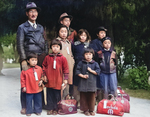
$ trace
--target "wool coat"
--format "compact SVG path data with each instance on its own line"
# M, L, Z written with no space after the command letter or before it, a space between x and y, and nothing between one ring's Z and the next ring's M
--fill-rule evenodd
M101 39L97 39L99 38L95 39L90 43L90 47L93 48L93 49L95 53L94 60L99 63L98 55L97 52L101 50L102 50L103 46L102 41L101 43Z
M107 51L103 49L104 50L99 51L98 53L100 60L100 64L101 72L104 73L108 73L106 74L112 73L116 73L116 61L117 63L116 56L116 52L115 51L111 51L113 50L111 49Z
M52 88L57 90L61 90L61 86L63 82L63 76L66 81L68 78L69 70L67 61L65 57L61 54L53 55L55 54L50 54L46 56L43 62L42 67L43 65L43 71L45 76L46 74L48 81L48 82L45 86L49 88ZM56 63L54 66L54 59L56 62ZM55 66L55 68L53 67Z
M78 90L81 92L95 92L97 89L96 83L97 79L97 75L98 75L100 74L100 69L98 63L93 60L90 62L88 62L84 60L83 60L79 62L77 66L76 72L77 76L78 74L89 75L89 78L85 79L80 77L80 81L78 86ZM96 75L93 74L86 69L89 67L97 73L98 74Z
M26 71L22 70L20 78L21 78L21 88L27 87L26 88L26 93L33 94L34 93L38 93L42 91L43 89L43 87L38 85L40 80L41 80L43 72L41 67L37 65L34 67L32 67L27 70ZM38 80L36 80L34 74L34 70L37 74L38 78Z
M75 64L73 72L73 84L77 86L78 86L80 78L78 75L75 75L77 64L81 61L83 61L81 60L85 57L83 55L84 49L88 47L89 46L89 42L87 42L81 43L80 41L76 41L76 43L75 41L73 45L72 43L72 50L75 62Z

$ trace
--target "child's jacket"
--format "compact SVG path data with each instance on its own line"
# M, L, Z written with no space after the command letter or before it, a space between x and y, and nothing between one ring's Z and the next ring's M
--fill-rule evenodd
M103 49L103 50L97 52L99 56L100 60L100 68L102 73L116 73L116 52L111 50L111 49L108 51L107 51Z
M99 75L100 73L100 69L98 63L93 60L90 62L88 62L84 60L83 60L79 62L76 69L76 75L81 74L85 75L85 74L89 75L89 78L88 79L80 78L80 82L78 86L78 90L81 92L95 92L97 89L96 83L97 79L97 75L95 75L88 71L87 68L89 67L93 70Z
M61 90L61 86L63 82L63 73L64 75L64 79L68 79L69 70L67 61L65 57L61 54L57 54L56 57L54 54L50 54L46 56L44 60L42 65L43 67L43 71L46 76L47 76L48 82L45 86L49 88L58 89L56 90ZM54 60L56 60L56 69L54 69Z
M43 73L42 68L40 66L36 65L35 67L32 67L25 71L22 70L21 75L21 88L26 87L26 93L32 93L30 94L34 93L37 93L42 91L43 89L43 87L38 85ZM36 72L38 77L38 81L36 81L34 74L34 70Z

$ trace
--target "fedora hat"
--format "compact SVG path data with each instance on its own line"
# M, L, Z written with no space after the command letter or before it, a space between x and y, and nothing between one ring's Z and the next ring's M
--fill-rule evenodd
M72 16L67 14L68 13L64 13L62 15L61 13L59 20L58 21L60 24L60 20L61 21L65 18L70 18L71 22L73 19L73 17Z
M34 2L28 2L26 6L26 9L24 10L29 11L31 9L37 9L38 12L42 11L41 10L39 7L38 8Z

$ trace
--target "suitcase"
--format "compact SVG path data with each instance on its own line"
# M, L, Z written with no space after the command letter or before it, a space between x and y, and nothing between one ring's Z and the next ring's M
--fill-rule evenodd
M119 101L115 101L117 100L111 98L111 100L105 99L101 100L97 106L97 113L102 114L115 115L119 116L123 116L124 114L123 106Z
M123 94L121 95L129 101L130 101L130 98L128 94L123 90L122 89L120 85L119 87L118 85L117 90L118 97L121 97L120 93L121 94Z
M126 113L130 113L130 104L128 100L121 95L121 97L117 97L116 99L120 102L122 103L124 112Z

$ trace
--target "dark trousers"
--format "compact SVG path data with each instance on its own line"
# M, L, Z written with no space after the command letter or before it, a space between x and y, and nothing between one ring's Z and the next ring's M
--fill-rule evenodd
M57 110L57 104L61 99L61 90L51 89L53 88L47 88L47 109L50 110Z
M21 98L21 106L22 108L26 108L26 93L21 91L23 90L21 88L20 100Z
M42 99L41 92L39 93L31 94L27 94L26 92L26 114L37 113L41 113L42 111Z
M95 92L80 92L80 110L85 111L94 111L95 105Z

